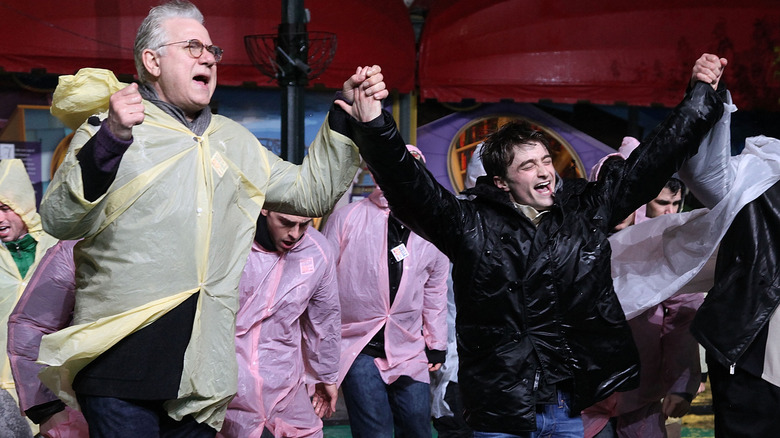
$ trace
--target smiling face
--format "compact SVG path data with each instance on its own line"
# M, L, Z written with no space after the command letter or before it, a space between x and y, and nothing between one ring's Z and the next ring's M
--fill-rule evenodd
M28 228L20 216L11 209L8 205L0 203L0 239L3 242L11 242L17 240L28 233Z
M292 249L298 241L302 238L312 221L311 218L304 217L263 210L260 213L266 216L268 229L269 234L277 251L286 252Z
M151 78L151 83L162 100L178 107L184 111L188 119L192 120L198 112L208 105L215 90L217 81L217 65L213 54L204 49L202 54L198 59L191 56L185 42L162 47L156 50L146 49L143 54L144 64ZM196 39L207 45L213 44L205 27L196 20L188 18L169 18L162 23L167 36L167 43Z
M533 143L514 146L514 157L506 172L506 177L494 176L494 184L503 190L508 192L513 202L530 206L540 211L548 210L552 205L554 200L555 176L555 171L550 153L543 145L537 142Z

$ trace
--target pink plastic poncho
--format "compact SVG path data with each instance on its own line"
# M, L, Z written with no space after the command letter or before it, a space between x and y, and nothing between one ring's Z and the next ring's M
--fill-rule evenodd
M73 259L73 247L77 241L60 241L48 250L42 258L29 283L9 318L8 327L8 352L20 405L23 411L38 405L57 400L57 396L44 386L38 377L38 372L45 366L36 363L42 336L59 330L71 324L75 295L75 269ZM43 435L48 437L69 438L83 438L88 437L87 425L82 413L66 406L67 419L57 424L48 424L49 429L40 428Z
M240 309L237 316L236 349L239 364L238 393L229 405L224 425L219 436L232 438L259 437L266 426L277 437L322 437L322 421L315 415L305 383L337 383L340 336L340 317L335 274L335 253L329 242L317 230L309 229L295 247L286 253L269 252L254 242L240 281Z
M328 219L324 233L341 250L337 267L342 316L342 337L339 382L343 380L353 361L374 335L385 325L385 342L386 358L376 358L375 362L384 381L389 384L404 374L419 382L429 383L428 361L423 349L446 350L447 336L447 280L450 261L434 246L412 232L405 247L409 254L403 261L403 273L395 300L390 307L389 288L387 233L389 210L387 202L380 190L375 190L368 198L336 210Z

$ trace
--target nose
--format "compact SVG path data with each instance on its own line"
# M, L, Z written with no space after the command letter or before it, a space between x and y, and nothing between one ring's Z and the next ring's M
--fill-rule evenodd
M210 67L217 63L215 56L208 50L204 48L199 59L199 61L203 64L205 64Z
M302 228L300 225L294 226L296 227L291 228L289 234L290 238L296 241L299 239L302 233Z

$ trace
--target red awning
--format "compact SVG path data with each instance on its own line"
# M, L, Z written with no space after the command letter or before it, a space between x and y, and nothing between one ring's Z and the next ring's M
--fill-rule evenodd
M135 74L132 51L134 37L138 27L152 5L160 4L160 0L90 0L67 5L59 0L38 0L32 1L0 0L0 69L11 72L29 72L34 69L45 69L48 73L71 74L83 67L98 67L110 69L117 74ZM386 1L340 0L337 7L329 0L306 0L305 5L312 17L307 30L331 32L337 34L338 46L333 62L323 74L311 83L338 89L358 65L380 64L388 77L390 86L402 93L410 92L414 87L416 52L414 34L407 9L401 0ZM218 80L220 85L240 85L246 82L255 82L259 85L276 86L276 82L262 75L252 64L244 48L244 35L275 34L281 19L281 0L240 1L236 0L194 1L204 14L212 41L226 50L219 68Z
M715 53L730 60L725 78L738 106L745 108L780 109L780 3L775 0L694 0L683 2L675 0L647 0L639 2L592 0L581 1L555 0L434 0L428 13L420 45L419 62L419 85L422 98L450 102L472 99L482 102L494 102L506 99L522 102L535 102L544 99L565 103L584 101L601 104L625 103L642 106L657 104L672 106L679 101L696 59L704 52Z

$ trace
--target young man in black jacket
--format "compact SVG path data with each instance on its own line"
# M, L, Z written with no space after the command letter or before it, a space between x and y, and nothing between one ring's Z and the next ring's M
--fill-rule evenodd
M697 83L688 90L684 99L623 164L600 181L562 180L556 176L545 137L519 123L509 123L485 139L482 158L487 174L461 200L445 189L406 152L405 144L389 114L352 123L352 135L360 139L360 151L390 203L393 213L414 231L436 245L452 261L455 301L458 309L456 325L460 360L459 384L463 397L466 421L475 429L475 437L498 436L534 436L554 427L554 436L583 436L580 410L618 390L629 390L638 384L638 354L611 282L608 232L635 209L654 198L685 159L696 153L699 144L723 112L722 99L708 83ZM354 103L336 102L356 114L354 107L377 105L360 95Z

